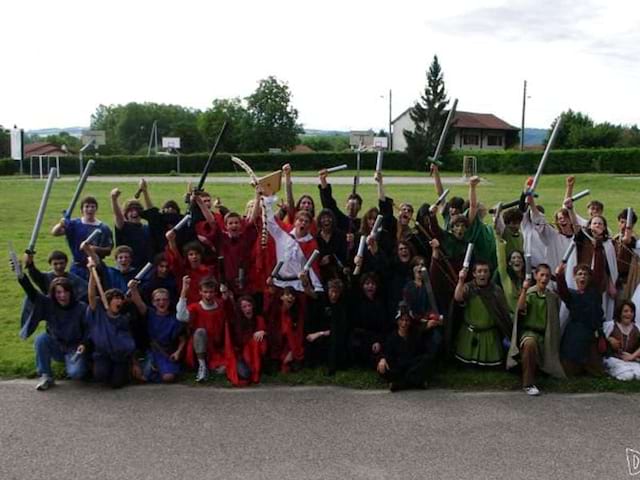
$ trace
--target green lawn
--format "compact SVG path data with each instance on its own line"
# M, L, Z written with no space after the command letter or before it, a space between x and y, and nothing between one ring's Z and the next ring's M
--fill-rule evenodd
M12 241L18 251L24 250L29 239L45 182L20 178L0 177L0 186L3 202L0 211L0 243L5 252L3 266L0 271L0 377L32 376L35 372L31 339L23 343L18 337L20 307L23 296L7 263L7 242ZM575 192L588 188L593 192L592 197L605 202L605 213L611 225L615 226L617 213L628 205L633 206L640 186L640 180L626 179L618 175L578 175ZM48 232L67 206L76 184L71 182L61 182L54 185L37 248L36 262L41 268L46 269L46 255L54 248L67 250L64 239L51 237ZM490 388L507 389L518 388L517 376L501 372L470 372L449 367L434 379L434 385L455 388ZM294 383L332 383L362 387L381 386L373 373L346 372L338 374L335 378L326 378L318 372L305 372L284 378L277 376L267 381ZM517 198L525 178L509 175L487 175L488 184L479 184L479 199L489 205ZM595 390L640 391L640 382L625 384L608 379L598 380L578 380L562 384L549 380L543 386L559 391L582 391ZM424 201L433 202L435 195L433 185L388 185L386 194L398 201L412 202L416 208ZM209 182L206 189L215 196L219 196L229 208L243 211L245 203L252 195L251 187L240 185L219 185ZM564 175L543 176L539 187L540 203L547 205L549 211L560 204L564 190ZM99 218L113 224L110 208L109 192L115 185L88 182L84 193L94 195L100 203ZM150 193L158 204L169 198L181 199L185 189L185 185L154 183L150 178ZM376 205L375 185L360 186L366 207ZM294 194L311 193L318 202L317 187L309 185L294 186ZM123 198L132 197L136 189L135 182L117 184L123 192ZM335 186L334 191L340 205L350 191L351 186ZM452 195L466 195L466 186L450 186ZM585 213L586 198L577 204L577 211ZM400 176L415 172L390 172L389 176ZM362 175L373 175L369 170Z

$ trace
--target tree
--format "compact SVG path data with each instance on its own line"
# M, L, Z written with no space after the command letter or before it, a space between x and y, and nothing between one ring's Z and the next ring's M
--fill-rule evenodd
M10 130L6 129L0 124L0 159L5 158L9 158L11 155L11 149Z
M562 123L556 137L554 148L561 149L596 148L610 148L624 145L624 128L607 122L595 124L589 116L580 112L575 112L570 109L562 114ZM557 118L552 124L545 143L546 144L557 122Z
M271 148L280 148L288 150L295 146L298 142L298 135L304 132L301 125L297 124L298 112L291 104L291 95L288 84L279 82L273 75L261 80L255 92L246 99L250 125L246 147L255 152L265 151Z
M56 135L50 135L44 138L44 142L51 143L57 145L61 147L64 145L72 152L77 152L82 147L81 140L65 131L61 131Z
M197 124L200 134L206 143L208 148L212 148L225 120L228 122L227 131L222 141L222 150L228 152L245 152L248 139L248 132L250 125L249 114L239 98L233 98L229 99L217 99L213 101L211 108L199 115Z
M407 142L407 151L413 159L423 159L427 156L433 155L447 117L446 109L449 102L446 97L445 87L442 70L437 55L435 55L427 73L427 84L424 92L419 101L415 103L410 112L410 117L415 125L414 131L404 130L403 133ZM442 153L446 153L450 148L453 141L453 132L451 132Z

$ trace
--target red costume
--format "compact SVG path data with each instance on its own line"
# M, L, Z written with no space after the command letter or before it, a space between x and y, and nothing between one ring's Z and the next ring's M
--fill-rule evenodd
M288 310L282 309L282 302L279 297L281 293L280 289L268 302L269 304L265 310L267 313L267 331L269 342L269 358L282 362L291 352L293 361L301 362L304 358L304 321L306 306L306 298L304 294L296 292L296 299L294 305ZM281 371L286 372L289 370L288 364L282 363ZM295 314L291 315L294 310Z
M258 342L253 336L256 331L266 331L266 325L262 316L255 316L255 324L251 328L243 330L238 324L239 319L234 323L235 329L235 334L233 340L235 358L241 358L251 371L251 376L249 380L243 380L239 379L235 370L229 371L227 376L233 385L238 386L243 386L252 383L259 383L260 379L262 364L262 359L266 353L267 349L266 334L262 341Z
M212 369L225 365L228 372L231 368L235 372L235 362L231 361L233 358L233 350L230 341L227 325L227 321L229 310L229 302L224 302L221 307L219 303L214 309L204 309L200 301L194 303L188 304L187 309L189 313L189 327L192 334L199 328L203 328L207 334L207 368ZM190 335L186 351L185 362L191 368L195 368L197 361L193 346L193 335Z
M170 269L176 279L179 293L182 288L182 280L183 276L188 275L191 280L187 296L187 304L199 302L200 298L199 289L200 281L206 278L212 277L217 278L215 266L202 264L196 269L191 268L190 266L177 251L167 247L165 253Z

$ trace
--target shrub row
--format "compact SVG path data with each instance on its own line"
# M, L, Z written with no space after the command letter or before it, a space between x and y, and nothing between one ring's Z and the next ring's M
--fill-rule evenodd
M640 148L588 149L551 151L544 173L571 173L592 172L615 173L640 173ZM481 151L461 152L457 151L444 156L442 170L462 172L463 155L476 155L479 173L527 174L535 172L542 155L540 151L499 151L493 152ZM353 170L356 165L356 154L349 152L318 152L314 153L252 154L240 154L239 157L246 161L255 171L270 171L278 169L286 163L290 163L294 170L318 170L325 167L347 164ZM172 156L155 156L151 157L124 155L94 157L96 161L95 174L166 174L176 169L176 158ZM389 152L384 155L384 170L402 170L425 171L425 162L413 160L405 152ZM207 153L180 155L180 173L196 174L201 172L208 157ZM239 169L230 159L230 155L224 153L216 156L210 172L231 172ZM78 170L78 157L60 157L60 165L62 174L76 174ZM17 172L18 163L12 160L0 160L0 175L9 175ZM376 153L361 153L361 168L365 170L375 169Z

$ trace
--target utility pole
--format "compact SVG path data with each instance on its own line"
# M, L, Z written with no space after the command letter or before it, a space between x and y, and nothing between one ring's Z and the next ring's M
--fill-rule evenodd
M520 145L520 150L524 152L524 147L525 125L525 116L527 92L527 82L525 79L524 82L523 94L522 111L521 132Z
M392 124L392 91L393 90L389 89L389 118L388 120L389 124L388 129L389 135L388 150L391 151L393 150Z

